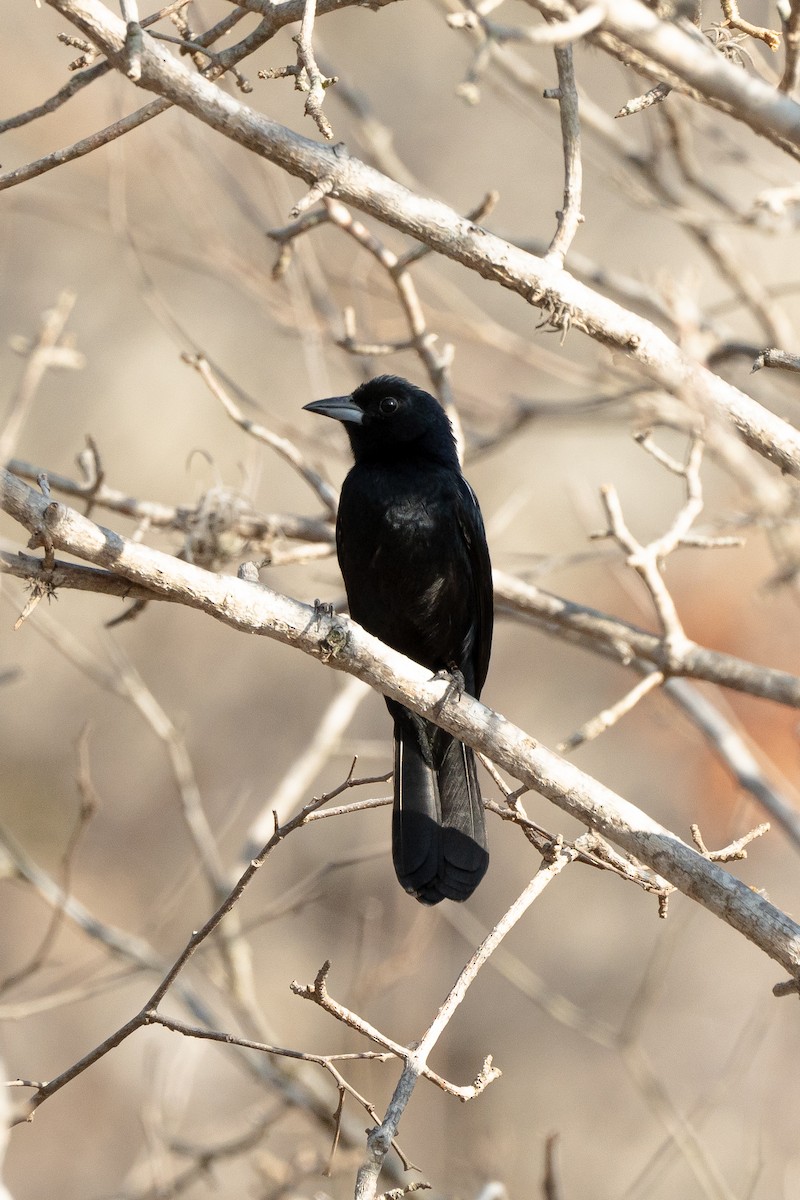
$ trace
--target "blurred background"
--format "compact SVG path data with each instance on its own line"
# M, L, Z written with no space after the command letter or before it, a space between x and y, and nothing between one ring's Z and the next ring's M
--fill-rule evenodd
M367 360L340 347L348 308L360 342L404 341L409 334L387 273L342 231L325 224L297 239L288 271L274 280L275 241L304 187L175 110L96 152L3 193L0 202L0 416L15 400L45 312L62 302L72 365L45 373L12 450L17 461L75 480L90 436L108 487L136 501L193 512L195 536L97 506L95 521L224 570L271 555L262 583L308 602L344 595L334 556L303 558L282 531L296 517L322 519L320 501L287 463L236 425L181 354L205 354L249 418L290 439L335 486L349 466L344 433L300 409L385 370L430 384L412 351ZM199 796L226 877L236 869L255 821L279 803L291 811L347 777L390 770L390 724L381 700L286 646L239 634L179 605L155 604L109 630L128 605L111 598L63 591L12 632L28 593L4 576L0 593L0 858L0 1047L9 1079L44 1080L58 1075L132 1016L215 902L181 805ZM476 981L433 1056L434 1069L466 1085L489 1053L504 1075L469 1106L421 1083L402 1121L399 1144L440 1197L538 1196L553 1134L564 1198L789 1197L800 1195L797 1002L770 996L781 970L730 929L678 895L660 922L655 899L610 874L573 865L546 891ZM574 330L561 337L517 297L431 254L412 269L428 329L454 351L450 379L467 439L466 471L482 502L495 566L571 599L657 631L649 599L612 544L588 540L605 523L597 490L613 482L634 532L645 542L668 528L683 500L682 483L643 452L630 435L651 400L627 366ZM649 318L775 412L796 420L797 386L774 371L750 376L753 353L797 329L800 250L792 212L774 192L797 178L792 163L741 126L680 98L615 124L614 113L649 83L589 47L576 48L576 71L584 92L584 221L566 266ZM259 1030L280 1046L331 1054L368 1048L358 1035L289 992L331 959L330 994L400 1043L420 1038L474 946L525 886L540 861L515 827L490 818L491 872L468 906L424 910L398 889L391 867L386 808L315 824L290 836L271 856L237 907L252 994L233 994L225 953L206 944L167 1010L191 1022L201 1001L227 1031ZM278 1080L230 1050L154 1029L141 1031L54 1096L12 1136L3 1176L15 1200L163 1196L348 1197L369 1116L347 1099L345 1138L325 1179L337 1089L318 1067L301 1063ZM476 81L473 43L435 3L347 9L317 20L314 45L326 72L341 77L324 102L336 139L367 161L379 161L375 128L390 132L397 176L465 213L498 191L487 227L524 245L547 247L564 190L558 106L540 93L557 82L552 50L503 44ZM742 547L674 554L666 577L689 636L705 645L798 674L798 611L788 527L778 531L755 506L753 481L707 462L702 530L742 534ZM576 763L685 838L697 821L709 846L723 845L763 819L682 712L659 692L574 756ZM534 627L499 619L485 701L552 748L626 692L635 676ZM8 11L0 51L4 119L56 93L78 51L57 42L66 22L47 7ZM149 99L112 72L49 115L2 133L2 169L8 172L111 123ZM701 688L747 741L771 781L796 805L797 715L772 703ZM290 79L258 80L257 73L296 61L291 25L241 65L254 90L240 99L309 137L318 136ZM733 870L791 914L800 911L796 849L776 826ZM149 970L52 911L38 870L153 961ZM351 1063L346 1077L382 1114L398 1075L396 1064ZM538 796L524 797L527 813L551 832L573 838L580 830ZM252 544L224 527L241 511L274 516L267 541ZM352 715L314 758L309 748L338 699ZM230 13L230 4L204 4L188 14L195 31ZM3 549L25 548L24 531L0 517ZM530 25L531 9L508 1L497 19ZM687 438L667 430L658 442L682 458ZM410 248L396 233L369 225L396 254ZM343 801L390 794L381 782L344 795ZM750 44L746 70L774 71ZM776 20L757 4L749 19Z

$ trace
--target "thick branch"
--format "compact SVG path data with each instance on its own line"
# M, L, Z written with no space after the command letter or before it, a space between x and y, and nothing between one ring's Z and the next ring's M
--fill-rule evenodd
M637 0L609 0L601 29L587 36L624 60L626 47L645 57L650 68L660 68L664 82L679 90L700 98L746 124L757 133L788 150L797 158L800 151L800 105L753 74L746 73L724 58L699 31L685 22L659 18L655 10ZM527 0L532 6L553 18L561 15L564 7L556 0ZM593 5L594 0L574 0L574 8L581 11Z
M800 709L800 678L787 672L753 663L688 641L679 649L667 645L665 639L615 617L540 589L499 571L493 574L495 599L498 609L522 615L547 632L608 656L627 666L635 659L654 664L665 674L710 682L737 691ZM184 603L183 597L174 593L157 593L110 571L57 560L49 571L40 558L29 555L0 551L0 572L46 586L104 594L130 600L157 600Z
M435 200L421 198L350 156L342 145L328 148L292 132L251 109L187 67L145 33L139 85L175 103L221 133L314 186L324 180L326 190L521 296L546 312L568 312L570 324L601 342L629 354L647 374L668 390L692 399L702 410L715 409L727 414L751 446L788 472L800 476L800 433L689 357L660 330L579 283L555 263L543 261L494 236ZM761 126L774 118L781 130L790 129L800 147L800 106L725 63L721 56L694 42L691 36L662 22L635 0L618 0L633 7L638 21L649 29L655 22L661 35L680 37L679 48L693 50L725 77L726 88L746 89ZM119 69L125 71L125 26L98 0L47 0L101 49Z
M436 723L486 755L520 781L636 857L744 935L794 975L800 973L800 927L768 901L690 847L637 808L550 751L502 717L470 697L452 698L447 682L431 679L429 671L386 647L346 618L321 616L317 610L244 580L220 576L123 538L58 503L50 502L4 470L0 472L0 505L33 532L33 541L41 540L115 572L162 595L169 595L240 630L274 638L355 676Z
M638 657L669 674L699 679L800 708L800 678L786 672L753 664L734 656L706 648L688 640L681 647L668 646L665 639L614 617L547 592L499 571L494 571L495 602L498 606L527 616L546 629L554 627L573 636L582 644L592 641L604 647L624 664Z

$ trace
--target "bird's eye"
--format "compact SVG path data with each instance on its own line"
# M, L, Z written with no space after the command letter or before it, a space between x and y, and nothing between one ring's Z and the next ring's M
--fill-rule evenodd
M382 398L379 404L379 410L381 414L387 416L393 414L399 406L398 400L392 396L387 396Z

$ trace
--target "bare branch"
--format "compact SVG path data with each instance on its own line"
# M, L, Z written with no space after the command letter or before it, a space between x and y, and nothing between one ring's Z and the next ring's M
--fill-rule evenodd
M36 340L30 344L19 338L12 346L25 357L26 361L22 377L10 403L0 434L0 464L5 465L14 452L23 426L44 375L50 369L64 368L79 369L83 367L85 360L64 337L64 331L77 297L70 292L62 292L54 308L43 313L40 329Z
M594 609L560 597L499 571L494 571L495 600L499 610L532 621L544 630L627 665L639 658L672 675L701 680L794 707L800 707L800 677L688 642L680 652L668 651L663 638ZM158 592L107 571L56 560L49 575L43 571L42 560L23 554L0 551L0 571L21 579L49 583L55 589L63 587L135 600L155 600L183 603L182 596ZM328 553L332 552L330 527L324 527L328 537Z
M325 89L331 84L336 82L335 78L325 79L317 65L313 50L312 39L317 0L305 0L304 12L299 33L293 38L298 48L298 60L301 67L301 73L298 77L298 82L307 95L305 110L306 114L312 117L323 136L328 140L332 140L334 135L329 122L322 111Z
M45 527L53 544L215 617L234 628L275 638L341 670L346 670L452 733L579 820L604 835L734 927L794 974L800 969L800 927L761 896L702 857L644 813L545 748L464 693L459 700L447 696L448 684L430 678L429 672L387 648L344 617L320 617L319 611L246 581L216 575L120 537L56 503L48 503L7 472L2 471L2 508L29 527Z
M334 1018L384 1048L387 1054L376 1056L383 1060L389 1057L408 1059L409 1048L398 1043L381 1032L360 1016L332 998L327 990L327 978L331 965L330 961L326 961L318 972L312 985L304 985L294 980L290 986L292 992L300 998L312 1001ZM452 1083L425 1065L420 1071L420 1075L433 1083L446 1093L465 1102L474 1098L479 1094L475 1083L461 1087ZM501 1073L496 1070L492 1077L484 1079L480 1091Z
M594 739L617 723L621 718L632 710L645 696L663 684L665 677L661 672L651 671L623 697L612 706L602 711L556 747L558 753L568 753L585 743Z
M701 732L741 788L749 792L760 806L780 825L796 847L800 850L800 806L796 800L783 794L771 780L748 743L747 737L731 718L727 717L695 687L685 680L669 679L664 686L665 693L678 705ZM790 790L789 782L783 781L783 789ZM774 766L769 773L775 776Z
M556 95L559 105L564 163L564 180L563 207L557 214L558 225L544 261L552 261L563 267L565 257L581 223L584 219L581 211L582 189L582 170L578 97L574 70L572 48L568 46L555 47L555 54L559 83Z
M677 547L686 543L693 524L703 509L703 502L700 473L704 443L697 437L692 439L686 463L682 465L675 462L656 449L645 435L638 439L644 447L671 471L682 476L686 483L686 501L666 533L645 546L636 539L626 524L615 488L609 484L601 489L601 498L609 523L608 531L595 536L605 537L612 536L626 553L628 564L640 575L650 594L664 631L668 656L674 647L678 656L684 652L688 641L671 595L663 579L663 562Z
M246 417L216 376L207 360L201 355L183 354L183 361L197 370L211 392L222 405L230 417L246 432L259 441L275 450L281 458L292 466L314 491L329 513L335 517L338 504L338 496L335 490L321 478L319 474L311 468L296 445L288 439L274 433L261 424Z
M560 844L554 847L550 861L546 862L469 959L422 1039L405 1054L406 1063L382 1122L379 1126L368 1133L367 1156L358 1173L355 1194L356 1200L372 1200L376 1193L378 1177L402 1116L420 1076L425 1073L428 1057L477 974L506 936L544 889L577 856L578 850ZM473 1086L476 1095L500 1074L488 1056Z
M632 50L640 57L638 64L673 88L693 96L745 122L755 131L797 157L800 132L800 107L756 77L744 74L714 49L703 35L685 20L677 21L662 18L638 0L610 0L603 25L588 37L616 57L630 61ZM559 0L527 0L531 5L547 15L560 16L564 7ZM576 0L574 7L583 12L594 0Z
M778 32L762 27L754 25L741 17L737 0L721 0L722 9L725 16L725 24L729 27L756 39L763 41L772 52L779 50L781 37Z
M788 94L795 90L800 80L800 3L796 0L791 0L789 7L789 14L785 24L785 40L786 54L784 70L779 86L780 90Z
M747 442L782 468L800 476L800 433L684 354L661 331L585 288L564 272L467 223L444 204L418 197L346 154L306 140L243 105L179 62L152 51L145 36L141 85L180 106L214 128L311 183L332 180L338 198L350 202L492 280L514 290L546 312L568 311L572 326L629 354L649 375L671 391L693 395L697 404L719 409L731 419ZM668 22L663 22L636 0L613 0L607 25L626 19L630 34L666 54L679 53L690 75L693 69L708 75L706 94L729 98L758 132L773 132L782 144L793 139L800 154L800 106L736 69L704 43ZM121 68L124 61L124 26L97 0L50 0L51 4L69 18Z

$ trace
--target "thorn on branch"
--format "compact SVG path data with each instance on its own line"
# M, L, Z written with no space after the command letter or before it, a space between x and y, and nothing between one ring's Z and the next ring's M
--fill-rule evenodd
M763 368L785 369L794 372L800 372L800 356L788 353L775 348L768 348L758 355L753 364L751 374Z
M790 995L796 996L800 995L800 977L779 982L773 986L772 992L774 996L779 997Z
M77 49L86 54L91 54L94 49L88 40L65 33L58 33L57 40L63 44L71 48Z
M81 71L95 63L100 57L100 51L85 39L73 36L66 33L61 33L56 36L58 41L67 46L82 51L80 57L69 63L68 68L71 73Z
M331 960L326 960L322 965L317 974L312 985L303 985L296 981L291 981L290 988L292 993L302 998L312 1000L324 1008L328 1000L327 983L327 978L331 968Z
M13 627L14 632L18 631L45 596L49 600L57 597L56 591L51 583L43 581L34 581L30 586L30 592L29 597Z
M335 179L333 175L328 175L316 181L309 190L293 207L290 211L290 217L297 218L305 213L321 200L332 193L335 185Z
M615 115L615 119L633 115L643 111L652 106L665 100L672 90L671 86L663 82L659 82L651 89L626 103Z
M138 21L130 21L127 27L125 49L126 63L126 74L129 80L137 84L141 78L143 42L144 37L142 28Z
M473 1091L471 1096L465 1096L461 1097L463 1102L478 1096L484 1091L487 1086L497 1079L501 1077L502 1071L493 1065L493 1059L492 1055L487 1055L480 1069L473 1082Z

